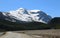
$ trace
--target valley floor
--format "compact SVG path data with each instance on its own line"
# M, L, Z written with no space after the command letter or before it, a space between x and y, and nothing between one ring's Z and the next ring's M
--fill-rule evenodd
M60 29L50 29L48 30L30 30L18 31L10 31L4 32L0 32L0 38L60 38Z

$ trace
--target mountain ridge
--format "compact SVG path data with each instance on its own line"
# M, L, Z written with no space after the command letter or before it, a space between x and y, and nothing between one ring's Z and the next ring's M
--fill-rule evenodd
M0 14L1 16L0 17L4 16L3 17L3 19L13 22L30 22L34 21L38 22L47 23L52 19L52 17L44 13L43 11L39 10L27 10L23 8L19 8L18 10L12 11L6 13L2 12ZM0 19L1 19L2 18L0 18Z

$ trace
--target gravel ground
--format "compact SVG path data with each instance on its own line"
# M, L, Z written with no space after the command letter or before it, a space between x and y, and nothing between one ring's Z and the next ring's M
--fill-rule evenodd
M0 37L1 38L35 38L26 34L18 33L10 32L6 32L6 34L1 36Z

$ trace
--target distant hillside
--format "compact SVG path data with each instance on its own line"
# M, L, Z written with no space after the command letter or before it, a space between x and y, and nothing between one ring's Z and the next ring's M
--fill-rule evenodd
M47 24L51 25L51 28L60 29L60 17L55 17Z

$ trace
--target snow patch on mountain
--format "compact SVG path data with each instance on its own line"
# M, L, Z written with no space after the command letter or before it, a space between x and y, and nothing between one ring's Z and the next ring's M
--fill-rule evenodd
M11 21L16 22L16 20L19 20L20 22L23 21L23 22L33 22L33 21L36 21L36 22L48 23L52 19L51 16L48 15L43 12L43 11L40 10L27 10L23 8L19 8L18 10L15 10L15 11L11 11L7 13L3 13L4 16L9 17L11 19L5 18ZM12 20L11 20L12 19ZM15 20L14 20L15 19Z

